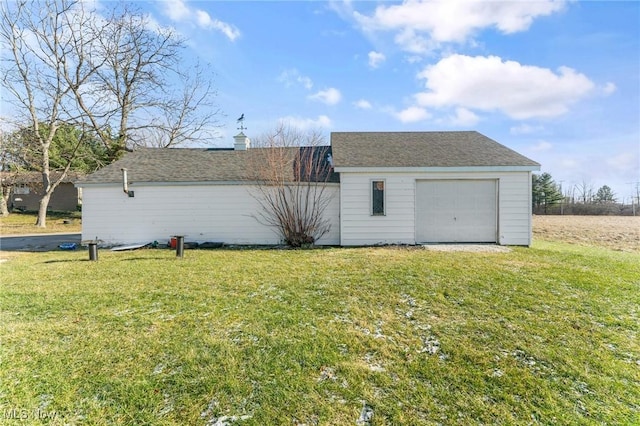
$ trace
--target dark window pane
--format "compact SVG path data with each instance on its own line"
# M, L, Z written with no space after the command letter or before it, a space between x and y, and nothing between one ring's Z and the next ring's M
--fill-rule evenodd
M372 181L372 215L384 215L384 181Z

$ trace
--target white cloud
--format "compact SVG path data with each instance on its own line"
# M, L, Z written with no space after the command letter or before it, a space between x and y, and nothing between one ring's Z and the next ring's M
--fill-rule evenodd
M411 123L425 120L430 118L431 115L426 109L415 106L411 106L399 112L395 112L394 116L403 123Z
M210 16L206 11L200 10L196 10L195 13L198 25L201 27L208 27L212 25L212 20Z
M278 81L282 82L286 87L290 87L295 84L301 84L305 89L310 90L313 86L312 80L308 77L300 74L298 70L294 68L283 71L278 78Z
M184 0L170 0L161 3L164 5L164 12L170 19L176 22L184 22L191 23L203 29L215 30L224 34L229 40L233 41L240 37L241 33L239 29L232 25L211 17L205 10L190 8Z
M322 128L332 128L332 121L327 115L321 115L314 119L312 118L305 118L293 116L287 116L280 119L279 121L290 125L301 130L315 129Z
M547 141L541 140L534 145L530 148L531 151L536 152L548 151L548 150L552 149L553 145Z
M559 67L557 74L551 70L534 66L523 65L514 61L505 61L495 56L484 57L480 56L474 57L456 54L443 59L434 65L425 68L418 77L426 80L426 91L415 95L418 105L424 107L450 107L455 106L484 111L500 111L514 119L526 119L534 117L555 117L567 112L570 105L587 95L596 85L585 76L568 67Z
M611 174L624 176L626 178L635 182L639 178L638 172L640 165L640 151L632 149L626 152L618 153L605 159L605 163L614 173Z
M235 27L231 25L221 21L217 19L212 19L209 14L205 11L200 10L196 10L195 12L198 25L202 28L211 29L217 30L221 32L228 38L232 41L236 40L240 35L240 31Z
M521 135L535 133L540 131L543 130L543 126L534 126L524 123L511 127L510 130L510 134L515 135Z
M558 12L564 8L565 1L559 0L486 2L482 1L462 1L458 0L436 1L407 0L400 4L388 5L384 4L377 7L372 15L366 15L353 11L353 16L365 32L386 31L396 31L395 41L406 50L416 53L423 53L433 48L434 44L446 42L462 43L467 41L476 33L484 29L492 27L505 34L513 33L527 30L536 18Z
M386 59L385 55L381 53L373 51L370 51L368 54L369 66L372 68L378 68Z
M456 108L456 112L455 116L451 117L451 123L458 126L469 127L477 124L480 119L476 114L471 111L467 109L462 107Z
M581 168L581 163L575 158L565 157L566 158L561 158L558 162L560 166L559 168L564 170L565 169L569 170L570 171L580 171L582 167ZM578 180L577 178L574 180Z
M417 55L410 55L405 58L405 61L410 64L413 64L421 62L423 59L421 56Z
M426 37L417 34L415 30L408 28L395 35L394 41L406 51L415 54L423 54L431 51L437 48L440 45L435 41Z
M613 93L617 90L617 88L615 84L611 82L607 82L601 89L603 94L605 95L609 95Z
M372 107L371 103L369 101L362 99L359 100L353 103L356 108L363 109L371 109Z
M312 95L308 96L309 99L322 102L328 105L334 105L340 102L342 96L339 90L334 88L330 88L326 90L322 90Z
M165 13L171 20L176 21L182 21L187 19L190 17L191 13L190 9L188 8L183 0L170 0L165 2L164 1L165 9Z

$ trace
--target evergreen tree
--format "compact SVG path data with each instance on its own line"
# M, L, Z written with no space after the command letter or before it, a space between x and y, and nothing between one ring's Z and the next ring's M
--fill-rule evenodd
M48 151L51 171L61 171L66 169L77 172L90 173L109 163L108 152L103 144L93 135L69 124L63 123L58 126ZM4 154L2 164L2 168L6 170L22 171L43 171L41 167L42 149L32 127L24 127L7 135L4 145ZM49 128L45 123L40 123L38 130L43 138L46 138L49 132Z
M559 203L563 200L562 192L560 186L556 184L552 177L549 173L544 173L540 175L532 174L532 202L534 208L539 208L544 205L544 212L547 213L547 207L555 205Z
M615 203L616 199L615 194L609 186L605 185L597 190L595 197L595 202L603 204L608 203Z

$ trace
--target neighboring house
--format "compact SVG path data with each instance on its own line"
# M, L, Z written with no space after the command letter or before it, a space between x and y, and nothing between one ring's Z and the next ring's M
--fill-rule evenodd
M327 161L332 162L337 175L326 184L332 199L324 215L331 221L331 231L316 243L330 245L360 245L475 242L526 246L531 244L531 172L540 169L539 164L476 132L339 132L331 134L331 147L324 147ZM248 138L242 134L236 136L235 149L144 149L127 154L124 158L88 176L76 184L83 189L83 239L99 239L111 244L165 241L172 235L185 235L189 241L215 241L233 244L276 244L281 241L274 229L260 223L256 218L259 205L251 173L264 148L250 148ZM127 169L128 195L123 192L122 168Z
M0 177L2 180L2 184L9 195L7 202L8 210L31 211L38 211L41 198L44 193L42 179L42 173L38 172L1 172ZM48 210L53 211L76 211L81 201L81 193L79 189L74 186L74 181L83 176L70 171L63 180L53 192L48 205ZM54 181L60 177L60 172L50 172L51 181Z

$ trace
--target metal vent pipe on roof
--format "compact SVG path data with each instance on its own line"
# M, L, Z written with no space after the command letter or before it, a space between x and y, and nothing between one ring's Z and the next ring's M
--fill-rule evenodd
M129 191L128 186L128 180L127 169L122 167L121 172L122 170L123 182L123 191L130 197L134 197L134 191Z

